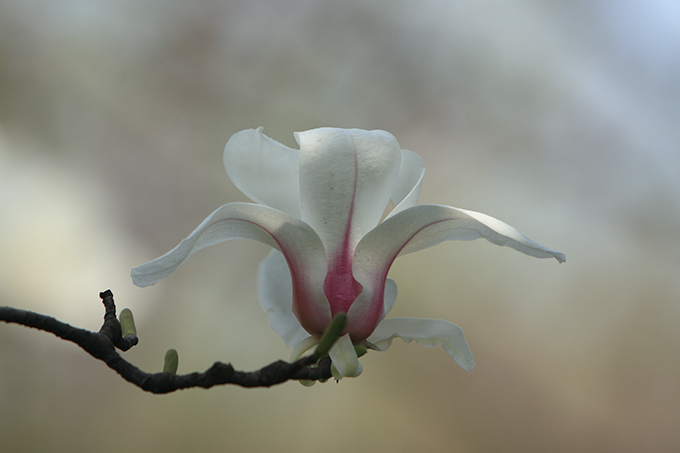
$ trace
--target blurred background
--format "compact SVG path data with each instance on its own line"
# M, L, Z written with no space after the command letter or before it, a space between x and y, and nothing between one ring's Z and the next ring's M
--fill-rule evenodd
M230 386L157 396L144 393L71 344L21 326L0 324L0 436L3 451L138 451L653 452L680 451L680 127L680 4L672 0L512 1L421 0L417 1L245 0L234 1L8 0L0 1L0 304L40 311L81 327L98 330L104 313L97 293L111 287L119 306L134 310L141 342L124 356L146 371L160 371L166 348L180 351L180 372L204 371L214 361L231 361L237 369L252 370L290 354L257 305L256 270L268 247L255 242L233 241L199 252L168 279L148 289L133 287L129 269L169 251L219 205L247 199L228 181L222 166L222 150L229 137L239 130L262 126L268 136L294 147L293 132L323 126L388 130L429 164L420 201L477 210L506 221L539 242L567 254L567 264L535 259L482 241L448 243L397 259L391 273L401 290L392 315L447 319L463 327L478 365L470 374L462 370L441 350L396 341L388 352L365 355L363 376L306 388L293 382L268 389L248 390Z

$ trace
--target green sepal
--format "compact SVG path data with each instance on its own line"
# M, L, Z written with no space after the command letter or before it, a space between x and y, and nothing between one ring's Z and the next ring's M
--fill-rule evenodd
M130 335L137 335L134 319L133 315L130 309L126 308L120 312L119 318L120 326L121 324L122 337L126 338Z
M165 353L163 372L166 373L176 374L178 368L178 364L179 360L178 353L175 349L170 349Z
M358 358L366 354L367 352L367 347L362 345L354 345L354 348Z
M327 356L329 351L335 342L341 335L347 323L347 314L343 312L339 312L335 316L321 338L318 344L315 352L313 356L317 359Z

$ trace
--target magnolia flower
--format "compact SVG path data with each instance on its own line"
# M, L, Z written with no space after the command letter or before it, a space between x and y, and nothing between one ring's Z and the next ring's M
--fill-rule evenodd
M255 203L229 203L214 211L181 243L165 255L132 270L133 282L139 286L149 286L170 275L191 255L202 248L235 238L249 238L268 244L274 249L260 265L258 279L260 300L273 328L289 346L294 346L293 359L315 346L336 313L347 313L346 328L329 352L336 378L358 375L361 371L355 345L385 351L396 336L426 346L441 346L465 371L473 369L474 361L460 327L446 321L410 318L385 318L396 300L397 290L395 282L386 276L397 255L414 252L448 240L469 240L484 238L495 244L507 246L531 256L565 261L565 256L531 240L512 227L485 214L441 205L416 205L425 171L424 161L415 153L401 149L395 137L384 131L324 128L294 134L300 150L292 149L265 136L261 129L240 131L230 138L224 150L224 165L230 180ZM382 218L390 200L394 207L381 223Z

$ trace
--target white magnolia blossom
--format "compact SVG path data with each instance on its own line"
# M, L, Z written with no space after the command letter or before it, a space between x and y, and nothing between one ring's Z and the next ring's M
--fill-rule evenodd
M446 240L469 240L484 238L495 244L507 246L531 256L565 261L565 256L531 240L512 227L485 214L441 205L416 205L425 169L424 161L416 153L401 149L395 137L384 131L324 128L294 134L300 150L292 149L265 136L260 128L238 132L229 139L224 152L224 165L230 180L255 203L231 203L218 208L175 248L161 257L132 270L133 282L139 286L153 285L173 272L191 255L202 248L235 238L251 238L267 244L274 249L259 267L259 297L273 328L287 344L294 347L293 358L314 347L336 313L345 312L349 318L344 333L329 351L336 377L356 376L362 371L354 346L361 345L385 351L396 336L426 346L440 345L465 371L473 368L474 360L460 327L446 321L410 318L385 318L396 300L396 283L386 276L397 255L418 251ZM395 207L384 220L380 221L390 200Z

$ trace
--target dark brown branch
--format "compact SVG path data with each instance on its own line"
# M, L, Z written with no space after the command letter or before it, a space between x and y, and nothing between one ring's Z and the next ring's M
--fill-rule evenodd
M304 357L295 362L276 361L258 370L249 372L237 371L229 364L215 362L206 372L180 375L165 372L157 373L146 373L121 357L115 348L126 351L139 342L135 334L122 337L120 324L116 316L116 309L112 292L108 290L99 294L105 306L104 322L99 332L95 332L75 327L46 315L10 307L0 307L0 321L18 324L49 332L61 338L75 343L91 355L104 362L126 380L146 391L160 394L193 387L209 388L217 385L232 384L244 387L268 387L291 380L326 380L332 378L328 356L318 361L314 356Z

